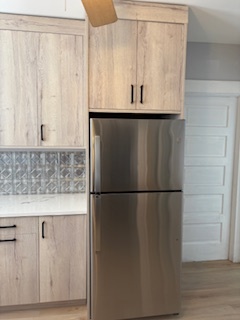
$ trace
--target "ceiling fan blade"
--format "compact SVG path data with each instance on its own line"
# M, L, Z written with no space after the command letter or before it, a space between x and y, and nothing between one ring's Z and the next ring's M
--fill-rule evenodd
M115 9L113 4L113 0L82 0L83 5L88 16L90 22L93 27L96 27L112 23L116 21L117 21L117 17Z

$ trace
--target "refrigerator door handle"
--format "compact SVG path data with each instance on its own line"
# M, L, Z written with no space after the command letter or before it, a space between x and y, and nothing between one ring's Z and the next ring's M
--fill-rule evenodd
M94 178L94 192L100 194L101 192L101 143L100 136L95 136L95 165L94 169L95 173Z

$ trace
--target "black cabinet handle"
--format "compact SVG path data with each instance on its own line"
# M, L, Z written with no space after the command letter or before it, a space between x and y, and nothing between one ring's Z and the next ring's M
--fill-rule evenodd
M0 230L2 228L16 228L18 226L14 225L10 225L12 226L0 226Z
M135 103L134 102L134 87L135 86L131 85L131 104Z
M41 141L44 141L44 135L43 130L44 132L43 128L44 130L44 126L42 123L41 128Z
M140 103L143 104L143 88L144 88L142 84L140 87Z
M0 240L0 242L15 242L17 240L15 238L13 239Z
M43 221L42 224L42 237L44 240L45 236L45 230L44 229L45 221Z

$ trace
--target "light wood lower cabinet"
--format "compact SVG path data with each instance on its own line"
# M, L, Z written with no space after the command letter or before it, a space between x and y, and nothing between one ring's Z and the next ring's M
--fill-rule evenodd
M0 306L17 305L36 303L39 301L38 261L38 217L34 218L18 218L0 219Z
M85 214L80 216L65 216L43 217L40 218L39 225L41 235L39 243L40 257L40 302L73 300L78 299L86 299L86 225L86 218Z
M55 216L16 218L0 218L0 306L8 306L28 304L43 302L50 302L74 300L86 300L86 215L65 216Z

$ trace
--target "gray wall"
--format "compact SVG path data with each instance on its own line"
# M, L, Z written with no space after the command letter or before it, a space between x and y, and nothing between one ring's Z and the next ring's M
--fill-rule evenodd
M202 43L188 42L187 47L186 79L197 80L211 80L234 81L240 81L240 45L219 44L207 43Z

